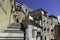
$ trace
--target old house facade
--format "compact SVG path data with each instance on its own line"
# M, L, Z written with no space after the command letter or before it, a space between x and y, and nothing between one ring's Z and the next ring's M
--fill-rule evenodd
M33 11L29 13L29 18L30 18L30 21L33 21L30 23L32 25L32 31L33 33L32 33L31 38L33 38L33 40L42 40L42 25L41 25L41 20L43 19L41 17L43 17L41 16L42 15L41 13L40 10ZM33 22L33 23L32 22ZM34 26L33 26L34 25ZM29 27L29 26L28 26ZM31 33L31 32L30 33Z
M56 38L55 35L57 35L56 32L55 32L56 30L55 29L57 24L58 25L58 20L57 20L57 17L53 15L48 16L50 17L51 20L51 24L50 25L52 26L50 27L50 38L51 40L56 40ZM58 27L58 26L57 27ZM57 32L58 32L58 31Z
M57 20L57 17L55 17L54 15L48 15L48 12L45 10L41 8L42 9L34 10L34 11L25 5L25 4L22 4L22 3L16 2L16 0L0 0L0 29L1 31L0 31L0 34L2 34L2 35L0 35L0 38L3 35L4 37L9 37L9 38L4 38L4 40L12 40L12 39L21 40L22 39L22 40L55 40L56 37L55 34L56 34L56 32L54 28L55 28L55 25L58 25L58 20ZM11 26L12 24L13 26ZM11 35L13 35L13 37ZM5 29L5 28L7 28ZM15 35L15 34L17 34ZM7 31L6 31L7 30ZM2 33L1 32L2 32ZM3 34L4 34L4 35ZM7 36L6 36L7 35ZM11 38L12 37L12 38ZM3 39L3 38L2 38ZM10 38L10 39L9 38Z
M40 37L38 39L41 40L55 40L55 29L54 31L55 25L58 25L58 21L56 16L52 15L48 15L48 12L43 9L40 9L33 11L29 13L29 16L31 16L31 20L37 23L38 26L39 24L40 28L39 28L35 26L34 27L34 28L33 27L31 23L31 26L32 28L30 31L32 31L32 29L34 29L35 28L36 28L36 32L34 33L36 36L37 37L38 34L39 36L38 32L41 32ZM31 39L32 37L32 35L34 34L31 34ZM31 32L29 32L31 33L33 32ZM36 39L34 39L36 40L38 40ZM29 26L28 25L28 27L29 27ZM41 27L42 27L42 28L41 29ZM41 31L38 31L39 30Z

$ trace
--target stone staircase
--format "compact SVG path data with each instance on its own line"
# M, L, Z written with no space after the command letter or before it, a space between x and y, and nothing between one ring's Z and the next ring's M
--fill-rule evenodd
M24 40L24 33L20 28L20 24L18 23L13 23L11 24L6 28L5 29L2 34L1 32L0 34L0 40Z

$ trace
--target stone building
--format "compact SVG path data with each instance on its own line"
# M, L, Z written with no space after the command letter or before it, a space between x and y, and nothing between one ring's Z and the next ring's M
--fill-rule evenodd
M42 22L42 15L40 9L39 10L35 10L35 11L29 12L29 25L28 25L28 28L33 27L30 29L30 31L29 31L29 29L28 30L29 35L31 35L32 40L42 40L42 25L41 25L41 22ZM32 31L32 32L29 32ZM32 33L33 32L33 33ZM30 33L31 33L31 34ZM30 37L29 38L30 38ZM30 39L29 40L30 40Z
M54 28L56 28L56 26L55 25L58 25L58 20L57 20L57 17L54 16L54 15L48 15L48 12L45 10L41 8L41 9L38 9L38 10L33 10L29 8L28 6L25 5L25 4L22 4L22 3L16 2L16 0L0 0L0 29L1 31L0 31L0 39L2 40L3 39L3 40L12 40L13 39L13 40L55 40L55 39L57 37L55 34L56 34L57 31ZM57 35L58 35L58 34ZM9 38L8 37L9 37ZM57 40L57 39L56 40Z
M55 31L56 26L57 24L58 25L58 21L56 16L52 15L49 16L51 20L50 29L50 40L55 40L55 39L56 31L55 33L56 29ZM58 27L58 26L57 26L57 27Z
M55 40L55 26L58 25L58 20L56 16L52 15L48 15L48 12L44 12L43 10L43 12L45 15L44 17L44 14L42 18L44 19L42 19L43 27L43 32L42 30L43 34L43 40ZM45 13L46 13L47 14L45 14Z
M5 28L11 23L13 22L12 15L11 16L12 12L12 3L14 6L13 2L14 4L14 0L0 0L0 28L1 32L0 30L1 33L4 29Z
M28 7L24 4L17 2L15 2L15 10L13 15L17 16L17 19L18 17L20 24L22 21L23 19L24 21L25 16L27 16L30 11L34 11ZM16 18L13 19L16 21Z
M25 15L26 15L23 10L19 9L20 7L19 8L16 4L16 0L0 0L0 15L1 13L0 18L0 40L25 40L24 35L25 37L24 33L25 34L23 30L21 30L21 25L19 24L23 21L21 20L25 20Z
M14 21L19 23L20 25L21 23L21 27L24 32L24 40L28 40L27 37L27 33L28 33L27 29L28 25L27 23L28 19L28 14L30 11L34 11L28 7L24 4L17 2L15 2L15 11L13 15L14 19Z
M53 15L48 15L48 12L43 9L39 9L31 12L29 12L29 17L33 21L37 23L37 25L39 25L40 26L40 28L37 27L36 26L33 26L32 22L31 22L31 27L32 27L30 31L32 31L32 29L36 28L36 30L34 34L36 35L35 38L37 37L37 35L39 35L39 32L40 32L41 34L40 34L39 38L38 38L39 40L55 40L55 30L54 30L55 29L55 25L58 25L58 20L57 20L57 17ZM33 34L31 34L31 39ZM36 38L35 40L37 40ZM32 33L32 32L29 32ZM33 28L33 27L35 27ZM40 39L40 38L42 38ZM29 26L28 27L29 27ZM38 31L39 30L39 31ZM34 39L33 40L34 40Z
M42 33L43 32L42 34L43 36L42 40L47 40L47 37L49 39L47 31L48 26L47 25L47 21L48 17L47 19L48 15L48 12L43 9L41 10L42 16L42 27L43 25L42 31L43 29Z
M14 20L15 22L23 23L23 25L26 25L24 27L27 27L25 36L26 38L25 38L26 40L54 40L55 39L55 31L54 28L55 28L55 25L58 25L58 20L57 20L57 17L54 16L54 15L48 15L48 12L41 8L41 9L35 10L34 11L26 6L26 5L18 2L16 2L15 13L13 14L15 16L16 15L16 18L14 17ZM24 24L24 23L27 23L27 24ZM26 19L26 18L28 18ZM23 15L23 16L22 16ZM26 20L27 20L27 21Z

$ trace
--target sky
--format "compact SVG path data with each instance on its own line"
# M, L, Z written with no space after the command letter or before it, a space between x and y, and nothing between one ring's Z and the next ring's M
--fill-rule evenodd
M59 21L60 19L60 0L17 0L18 2L26 4L27 6L34 10L36 10L40 8L42 8L46 10L50 15L54 15L58 17Z

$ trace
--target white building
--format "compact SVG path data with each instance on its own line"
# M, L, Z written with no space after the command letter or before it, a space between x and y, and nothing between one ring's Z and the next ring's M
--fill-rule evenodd
M58 26L58 21L56 16L52 15L49 16L50 20L50 32L49 30L50 34L50 40L55 40L55 28L57 24Z

